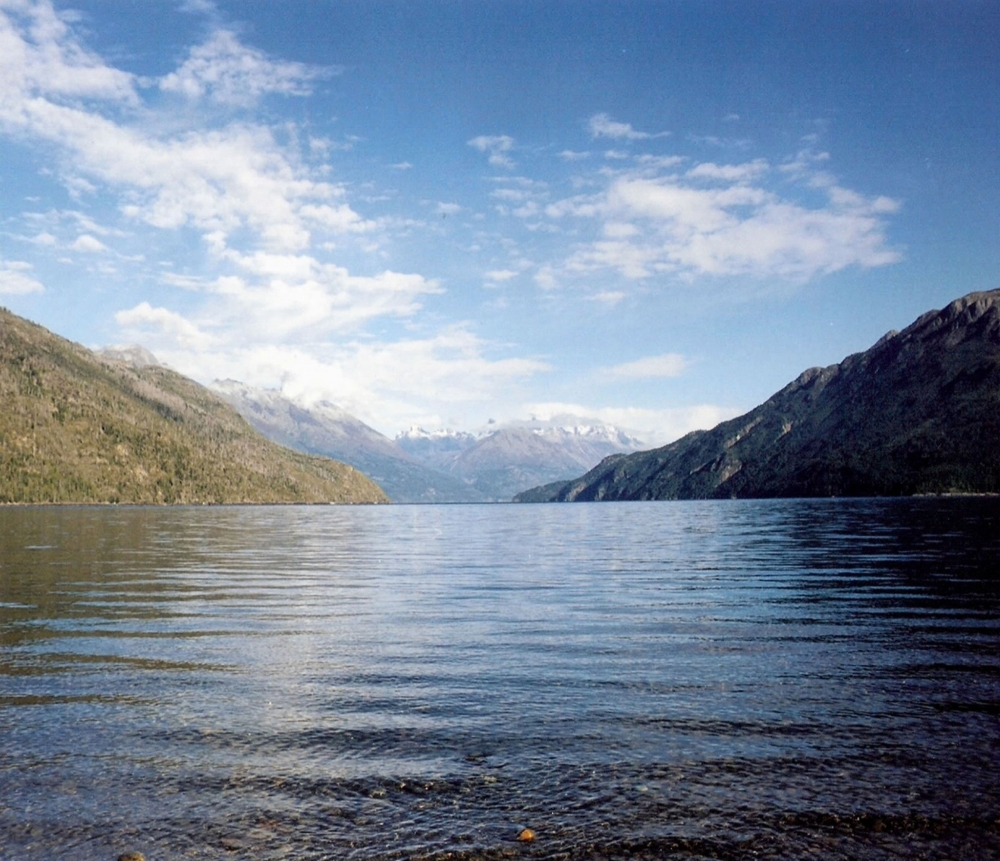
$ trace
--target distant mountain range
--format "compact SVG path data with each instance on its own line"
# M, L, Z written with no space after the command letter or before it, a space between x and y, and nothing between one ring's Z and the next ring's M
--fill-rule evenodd
M327 456L350 464L374 480L394 502L486 502L482 494L461 480L428 467L372 428L333 404L323 401L305 408L275 390L254 388L232 380L213 382L212 389L239 411L254 428L270 439L299 451Z
M597 463L609 454L634 451L642 446L639 442L616 428L601 424L574 425L575 417L564 416L545 423L537 422L505 427L477 436L468 433L428 432L416 427L396 437L396 443L407 452L429 466L463 480L491 500L509 500L517 493L531 486L570 476Z
M929 311L901 332L890 332L868 350L829 367L810 369L754 410L708 431L696 431L668 445L651 451L609 457L582 477L535 488L515 497L520 502L774 497L905 495L928 493L1000 493L1000 294L999 290L968 295L939 311Z
M184 503L387 502L381 490L357 470L333 460L296 453L262 437L231 407L199 384L157 364L152 354L127 348L101 356L0 308L0 503Z
M547 423L526 423L522 426L499 428L480 435L445 430L427 431L415 427L391 440L332 403L321 402L305 407L274 390L254 388L232 380L213 382L212 389L236 408L260 433L280 443L303 452L326 455L354 466L376 481L395 503L508 501L518 492L538 484L574 475L592 466L612 452L634 451L640 443L616 429L599 424L573 425L571 416Z

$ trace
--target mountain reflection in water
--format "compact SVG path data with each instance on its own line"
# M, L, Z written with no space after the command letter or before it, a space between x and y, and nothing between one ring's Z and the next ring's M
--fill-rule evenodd
M563 506L440 506L201 508L0 508L0 858L110 860L133 848L149 859L604 858L1000 858L1000 500L952 499L627 503ZM523 826L537 835L532 843L516 842Z

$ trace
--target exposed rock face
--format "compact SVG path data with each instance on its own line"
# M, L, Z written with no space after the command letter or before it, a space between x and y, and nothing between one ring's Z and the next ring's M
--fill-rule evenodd
M121 362L136 368L152 367L159 366L160 363L152 352L138 345L107 347L96 351L98 356L108 360Z
M397 442L426 463L462 480L493 501L508 501L518 492L537 484L566 478L592 466L612 452L631 451L637 447L636 441L614 428L602 425L568 426L526 423L522 426L504 427L477 437L467 433L429 432L413 429L397 438Z
M387 502L381 490L358 471L337 461L292 452L260 436L229 405L203 387L139 354L104 358L0 308L0 503L186 503Z
M558 501L880 495L962 492L1000 492L1000 290L972 294L924 315L900 333L889 333L870 349L829 367L809 369L755 410L707 431L697 431L654 451L608 458L581 478L534 489L518 496L516 501Z
M439 472L421 463L386 437L332 403L322 401L305 409L277 391L256 388L231 380L213 382L212 388L231 404L263 435L281 444L306 453L322 455L350 464L377 482L393 502L475 502L485 500L478 491L459 479Z

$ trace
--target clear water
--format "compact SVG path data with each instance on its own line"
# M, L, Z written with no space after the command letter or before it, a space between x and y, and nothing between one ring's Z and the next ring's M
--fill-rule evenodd
M988 499L483 506L0 509L0 858L108 860L129 849L157 859L594 858L1000 858L1000 501ZM534 843L516 842L522 827L534 829Z

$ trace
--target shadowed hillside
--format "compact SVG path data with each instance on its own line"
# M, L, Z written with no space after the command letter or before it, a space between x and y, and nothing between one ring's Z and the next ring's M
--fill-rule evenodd
M1000 492L1000 290L967 295L939 311L928 312L900 333L889 333L868 351L850 356L838 365L809 370L757 408L710 431L697 431L654 451L610 457L579 479L540 487L519 495L517 501L546 501L898 495L963 492Z

